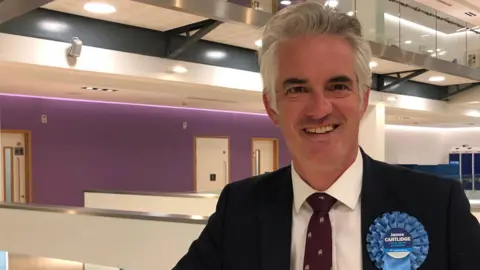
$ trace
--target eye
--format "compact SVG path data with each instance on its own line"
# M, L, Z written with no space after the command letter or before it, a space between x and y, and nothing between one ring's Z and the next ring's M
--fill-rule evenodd
M350 90L350 87L348 85L344 84L340 84L336 83L338 84L332 84L329 88L329 90L334 91L341 91Z
M292 93L291 94L307 92L307 88L304 86L293 86L295 87L291 87L287 89L286 93L288 94Z

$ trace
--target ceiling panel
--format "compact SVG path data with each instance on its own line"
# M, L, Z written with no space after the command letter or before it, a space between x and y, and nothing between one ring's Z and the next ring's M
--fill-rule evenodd
M71 14L103 20L129 25L156 30L163 31L182 26L207 19L206 18L185 13L168 9L164 9L128 0L108 0L108 3L112 5L116 8L116 12L111 14L97 14L86 11L83 7L85 3L90 2L87 0L57 0L42 7L44 8Z
M265 113L260 92L236 90L218 87L152 79L148 80L90 72L83 72L36 66L0 62L0 93L51 97L69 99L127 103L151 105L212 109L252 113ZM480 124L480 118L457 115L434 114L430 112L393 108L387 106L387 114L386 121L390 124L449 127L458 126L468 126ZM85 86L104 87L119 90L115 92L103 92L81 89Z

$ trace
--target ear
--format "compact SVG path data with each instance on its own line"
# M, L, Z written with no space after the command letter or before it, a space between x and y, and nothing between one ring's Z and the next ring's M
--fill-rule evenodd
M278 114L271 108L268 95L264 92L262 96L264 106L267 113L269 117L276 126L278 126L278 122L279 122L278 118Z

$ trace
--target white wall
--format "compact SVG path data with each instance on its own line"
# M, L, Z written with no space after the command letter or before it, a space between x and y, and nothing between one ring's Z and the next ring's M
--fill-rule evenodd
M215 210L218 199L218 194L199 194L199 196L182 196L182 193L177 196L157 196L133 194L117 194L113 193L85 192L84 195L84 206L88 208L134 211L143 212L162 213L167 214L190 215L210 216Z
M466 144L472 146L480 146L480 128L441 128L419 127L395 126L387 125L386 130L386 160L388 163L415 164L429 165L447 163L449 150L454 147L457 147Z
M205 225L199 224L153 220L144 220L130 216L118 217L109 217L78 214L76 208L62 208L66 213L61 213L38 211L34 209L49 207L27 207L31 210L0 208L0 231L7 232L0 234L0 250L21 254L28 254L34 256L66 260L119 268L141 270L162 269L171 269L186 252L192 241L196 239ZM79 212L86 212L80 208ZM155 216L152 212L148 216ZM102 211L97 211L100 215ZM135 216L135 212L130 214Z

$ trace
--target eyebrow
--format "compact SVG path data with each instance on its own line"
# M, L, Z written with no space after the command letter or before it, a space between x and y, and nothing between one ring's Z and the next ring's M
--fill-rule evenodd
M349 76L345 75L338 75L340 76L335 76L329 79L328 82L329 83L337 83L341 82L346 83L353 83L353 81ZM308 82L308 80L307 79L297 78L287 78L289 79L285 79L283 83L283 86L286 87L290 85L301 84L307 84Z
M307 84L308 82L308 80L307 79L295 78L289 78L284 80L283 85L285 87L290 85L299 84Z
M330 79L329 78L329 83L336 83L340 82L347 83L353 83L353 80L349 77L345 75L339 75L341 76L336 76Z

